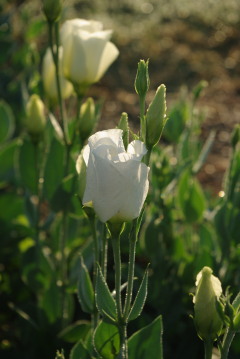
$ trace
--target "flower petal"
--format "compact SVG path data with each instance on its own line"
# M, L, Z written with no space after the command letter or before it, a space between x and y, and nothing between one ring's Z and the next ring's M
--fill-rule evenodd
M140 162L142 158L147 152L147 149L145 145L142 141L137 140L133 140L128 146L127 149L127 153L134 155Z
M96 77L96 81L98 81L104 74L111 64L115 61L119 54L119 51L115 45L111 42L107 42L103 50L100 60L98 64L98 71Z

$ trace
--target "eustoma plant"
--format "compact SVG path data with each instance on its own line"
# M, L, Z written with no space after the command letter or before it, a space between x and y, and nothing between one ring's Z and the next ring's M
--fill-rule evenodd
M136 245L143 215L143 208L149 189L149 165L152 148L158 143L166 120L165 86L161 84L145 115L145 97L149 86L148 67L148 62L140 60L135 83L135 87L140 99L141 116L140 137L136 134L133 141L129 143L129 132L127 114L123 112L118 128L97 132L88 139L88 144L79 156L76 167L78 171L81 191L79 192L84 208L94 228L96 218L106 224L111 240L114 260L115 282L115 289L112 294L107 282L106 260L101 260L100 249L103 245L102 240L94 235L94 258L93 285L86 267L82 262L82 281L88 284L88 289L80 288L79 294L80 302L85 310L93 314L93 337L94 349L80 343L75 349L87 358L94 354L104 358L114 358L125 359L129 357L133 358L137 355L135 346L142 334L134 337L128 341L127 334L127 326L130 321L135 319L141 314L147 295L148 270L146 270L136 296L133 301L133 289L135 258ZM129 239L129 256L127 282L122 284L121 237L122 232L127 232ZM162 354L160 338L161 334L161 321L160 318L153 324L159 331L154 357L159 358ZM91 303L91 308L86 308L86 302ZM125 229L125 224L130 222L132 224ZM100 314L101 320L97 314L96 308ZM122 296L126 288L125 298ZM146 359L150 352L146 351Z

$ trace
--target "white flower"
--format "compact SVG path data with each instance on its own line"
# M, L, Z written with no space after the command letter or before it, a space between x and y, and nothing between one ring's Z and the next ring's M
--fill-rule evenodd
M87 86L98 81L117 57L119 52L115 45L109 41L112 33L112 30L102 30L103 24L97 21L90 21L82 19L67 20L62 26L60 33L62 45L64 49L63 60L64 75L73 83L76 85L83 85Z
M56 101L58 97L57 92L56 79L56 75L55 66L53 61L52 54L50 48L48 48L44 56L43 61L43 67L42 72L44 89L47 96L52 100ZM60 83L62 94L62 96L64 99L69 97L73 92L73 88L72 84L63 77L62 62L63 52L63 48L59 46L59 67Z
M124 221L129 221L139 216L141 210L147 195L149 186L148 177L149 168L145 164L140 161L147 151L145 145L141 141L135 140L129 144L126 152L123 144L122 135L122 130L118 129L110 129L112 130L101 131L96 133L90 137L88 143L83 152L83 157L87 167L86 186L83 198L83 205L92 205L97 214L103 223L109 220Z

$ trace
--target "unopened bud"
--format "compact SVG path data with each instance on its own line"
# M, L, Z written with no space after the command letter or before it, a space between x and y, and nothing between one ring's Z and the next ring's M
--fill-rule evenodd
M197 276L196 285L196 294L193 300L194 304L194 320L197 332L200 338L205 341L215 340L220 333L222 328L222 320L217 309L216 305L216 301L218 301L222 293L221 283L218 278L212 275L212 269L208 267L204 267L201 271Z
M92 98L88 98L85 103L81 106L80 114L79 129L81 140L84 142L91 134L94 129L95 126L97 121L97 117L98 117L95 110L95 106L94 101Z
M43 11L48 21L51 23L58 21L61 15L62 7L62 0L43 0Z
M26 109L26 118L25 125L28 133L33 136L39 136L44 131L46 124L46 119L44 111L44 105L42 101L38 95L34 94L30 98L27 104Z
M138 64L137 75L136 73L135 84L135 90L139 97L145 98L146 95L149 88L150 83L148 69L148 65L149 61L140 60Z
M148 149L156 145L159 141L164 127L166 123L166 88L163 84L158 87L155 96L153 100L150 104L147 111L146 116L146 144Z
M120 119L118 126L118 128L122 130L123 131L123 135L122 136L125 149L127 149L129 142L129 132L128 117L127 113L123 112Z

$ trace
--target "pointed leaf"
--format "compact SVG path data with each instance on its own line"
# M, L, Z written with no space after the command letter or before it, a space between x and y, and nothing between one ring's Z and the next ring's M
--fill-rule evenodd
M117 313L116 303L112 295L111 294L107 284L104 278L100 267L98 266L97 278L96 283L96 294L95 292L96 298L96 304L98 309L103 316L107 315L108 318L113 320L116 319Z
M59 338L69 343L76 343L79 339L84 340L88 334L90 329L91 329L91 323L87 321L81 320L80 320L76 322L63 329L58 335Z
M15 125L14 116L12 110L8 104L2 100L0 102L0 143L5 141L12 137L12 135L14 131Z
M115 359L120 349L120 339L118 329L115 325L109 324L102 321L99 324L95 331L94 336L94 345L96 350L103 359Z
M203 146L198 158L192 169L194 175L195 174L199 172L205 162L208 155L211 149L216 136L216 132L215 131L211 131L206 141Z
M75 344L70 353L70 359L91 359L91 357L87 349L84 345L81 339L80 341Z
M144 275L137 294L134 302L129 315L128 320L129 321L136 319L141 313L143 309L146 300L147 294L148 276L148 267L145 271Z
M49 151L47 160L45 168L44 181L44 194L45 194L47 198L51 200L54 194L58 188L62 181L64 172L64 165L63 167L64 159L64 148L62 144L57 140L54 138L51 144L50 151Z
M80 302L83 311L87 313L93 313L94 307L94 292L92 284L88 270L84 263L82 256L81 259L81 266L79 279L78 286L78 298Z
M148 358L155 359L163 359L162 340L162 334L163 330L162 323L162 318L163 317L159 316L150 324L132 335L128 341L129 355L129 359L150 359Z
M15 139L17 140L10 141L1 146L0 151L0 182L3 181L11 181L14 179L15 171L15 159L17 150L20 144L20 143L19 139Z
M38 172L36 160L37 160L37 149L33 142L31 141L27 138L25 138L20 148L19 157L19 167L20 175L22 183L31 193L35 194L37 193L38 181Z

